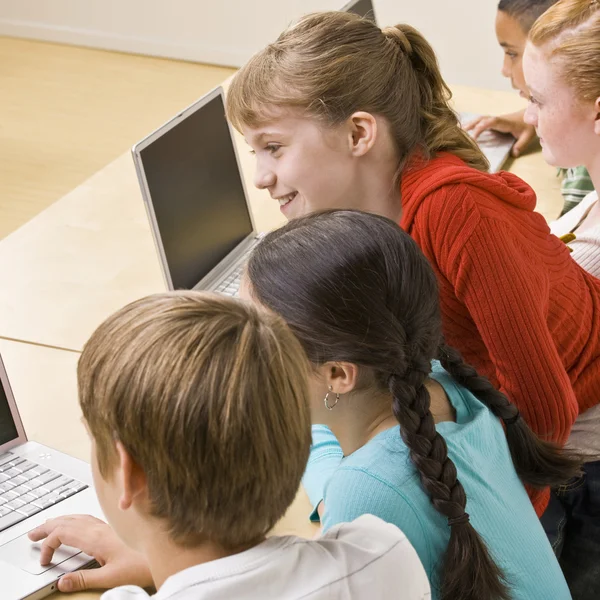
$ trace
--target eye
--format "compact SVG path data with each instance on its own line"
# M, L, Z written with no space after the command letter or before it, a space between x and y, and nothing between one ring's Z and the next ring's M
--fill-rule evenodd
M249 152L251 155L255 155L257 153L253 150L249 150Z
M265 148L266 151L272 154L273 154L278 151L281 147L280 145L272 144L268 144Z
M531 94L529 97L529 102L535 105L539 106L539 103L537 99L535 99Z
M518 57L518 54L514 52L506 52L505 54L512 60L513 60Z

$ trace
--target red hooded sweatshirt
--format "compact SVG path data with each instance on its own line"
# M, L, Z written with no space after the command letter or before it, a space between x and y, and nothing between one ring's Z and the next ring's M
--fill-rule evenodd
M444 333L447 342L461 351L465 360L486 376L516 404L530 427L542 437L564 445L577 415L600 402L600 281L583 270L572 258L564 243L551 234L544 218L535 211L536 197L530 186L511 173L487 174L470 167L454 155L443 153L431 161L414 160L404 172L401 185L402 211L401 225L416 241L435 269L439 284ZM531 495L537 514L541 515L548 504L549 490Z

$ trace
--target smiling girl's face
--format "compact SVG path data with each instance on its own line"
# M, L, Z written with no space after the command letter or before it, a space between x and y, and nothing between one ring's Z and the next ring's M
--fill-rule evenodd
M288 220L312 212L325 209L357 207L355 195L357 173L356 162L348 143L345 125L334 128L325 128L313 119L295 116L290 112L259 126L243 128L243 134L256 157L255 185L261 189L267 189L273 199L279 202L281 210Z

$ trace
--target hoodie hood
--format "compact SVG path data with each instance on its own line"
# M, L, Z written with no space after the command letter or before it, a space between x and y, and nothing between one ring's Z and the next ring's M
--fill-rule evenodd
M402 209L401 227L409 232L422 202L430 195L443 186L460 184L475 187L494 195L498 200L516 208L531 212L536 208L536 194L530 186L514 174L504 171L493 174L482 172L466 165L461 159L452 154L446 153L440 153L434 159L427 161L421 157L413 157L402 175L401 187Z

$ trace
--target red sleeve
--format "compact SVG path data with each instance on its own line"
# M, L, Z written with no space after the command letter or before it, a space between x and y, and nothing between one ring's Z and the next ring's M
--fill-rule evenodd
M565 443L578 413L578 404L570 381L548 327L546 314L548 303L548 281L545 275L533 269L531 260L513 239L514 233L502 221L482 217L450 261L447 273L453 284L457 298L464 304L477 328L493 362L502 391L517 405L528 423L537 434L561 444Z

